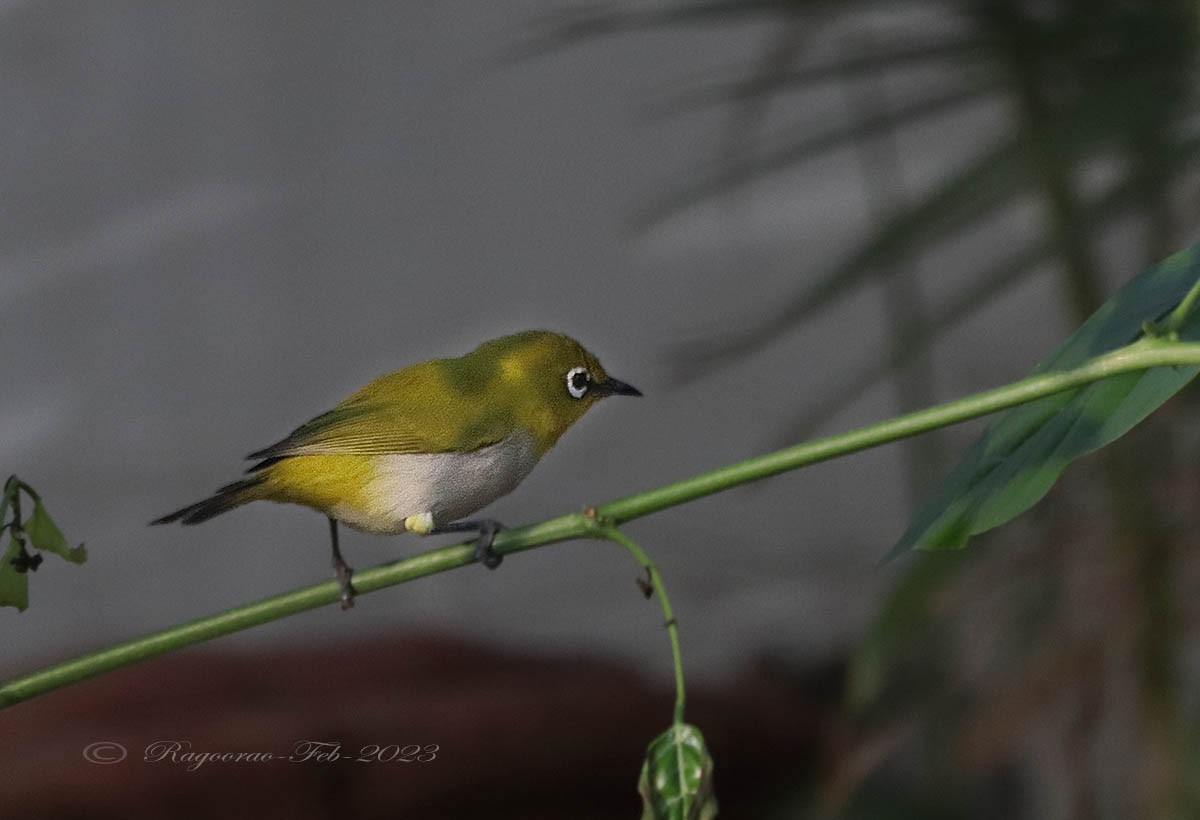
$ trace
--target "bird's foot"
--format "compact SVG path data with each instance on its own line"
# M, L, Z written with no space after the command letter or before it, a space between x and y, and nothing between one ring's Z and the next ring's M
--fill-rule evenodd
M474 556L475 560L490 569L495 570L501 563L504 557L493 552L492 547L496 533L502 529L503 525L494 519L479 519L453 522L430 529L428 534L440 534L470 531L477 531L478 535Z
M340 604L342 610L347 610L353 607L355 603L355 592L351 583L354 569L343 561L340 564L335 562L334 567L341 591Z
M493 552L492 547L496 534L502 527L500 523L492 518L479 521L479 536L476 543L475 556L476 561L481 563L490 570L494 570L502 563L503 557Z
M347 564L340 553L337 522L335 518L329 517L332 552L332 564L341 589L340 604L343 611L350 609L354 606L355 592L351 584L354 569Z

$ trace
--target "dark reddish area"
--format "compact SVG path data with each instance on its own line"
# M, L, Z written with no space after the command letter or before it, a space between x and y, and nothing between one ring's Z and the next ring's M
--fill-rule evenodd
M394 637L347 646L234 653L197 649L135 665L0 711L0 813L8 820L47 818L213 817L350 818L519 818L523 820L635 818L640 814L636 783L645 745L671 722L672 693L667 685L650 685L628 666L587 657L545 658L439 637ZM795 792L811 779L828 695L765 666L721 688L692 687L687 719L702 728L716 761L716 783L724 817L754 817L781 795ZM189 740L192 752L270 752L286 758L302 740L340 743L338 761L208 762L191 772L185 763L142 759L152 742ZM438 744L435 761L357 762L360 752L391 746ZM124 761L108 765L86 762L83 749L101 740L121 744L129 751Z

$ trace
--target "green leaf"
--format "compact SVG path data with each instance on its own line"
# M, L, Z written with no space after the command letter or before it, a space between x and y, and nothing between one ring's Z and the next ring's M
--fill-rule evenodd
M719 161L697 181L667 194L641 211L633 220L633 226L641 231L651 228L680 213L711 199L728 193L773 173L800 165L864 139L895 131L916 121L921 122L963 106L992 98L1001 87L997 81L971 81L924 93L919 99L904 102L898 110L875 113L863 121L833 125L817 132L808 127L780 140L780 145L747 158L731 162ZM1013 188L1019 187L1020 177L1014 173L1004 180ZM974 198L991 192L989 188L970 192Z
M898 211L872 231L871 235L844 259L810 283L750 327L722 338L686 344L675 355L688 378L695 378L764 347L876 276L879 266L893 263L897 257L960 231L989 217L1018 198L1022 191L1023 144L1015 138L993 145L973 158L968 164L937 184L925 197Z
M818 60L806 65L771 71L762 71L737 79L715 83L703 82L674 96L662 109L662 113L687 112L706 105L721 104L764 97L776 97L788 92L802 91L815 85L848 79L860 79L878 72L900 70L933 62L960 60L968 66L983 60L984 41L976 37L948 38L939 36L932 40L896 41L858 49L841 49L828 60Z
M0 606L15 606L20 612L28 608L28 573L18 572L12 561L20 555L20 547L16 539L10 537L8 545L0 559Z
M35 500L33 513L23 526L24 530L32 545L39 550L54 553L71 562L79 564L86 561L87 555L83 545L72 548L67 541L58 527L45 510L40 500Z
M706 748L701 732L694 726L680 723L674 725L654 739L649 745L639 780L638 789L643 799L643 820L710 820L717 816L717 804L713 789L713 762Z
M914 518L889 557L911 549L962 548L971 537L1007 522L1041 499L1068 464L1120 437L1194 378L1200 366L1176 366L1124 373L1010 409L999 414ZM1059 348L1033 371L1039 373L1072 368L1098 355L1132 343L1141 335L1144 321L1157 319L1177 305L1200 277L1200 245L1194 245L1140 274L1114 295ZM1200 317L1193 313L1179 330L1181 340L1200 341Z
M848 676L848 704L857 711L865 711L874 706L885 692L885 687L897 658L902 656L916 634L924 627L937 622L937 609L940 595L969 565L967 558L975 556L975 552L947 553L923 553L910 566L885 603L881 611L854 654Z

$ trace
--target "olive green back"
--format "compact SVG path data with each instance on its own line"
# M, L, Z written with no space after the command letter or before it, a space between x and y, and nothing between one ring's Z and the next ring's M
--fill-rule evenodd
M567 390L566 375L573 367L585 367L600 382L607 376L595 358L570 337L547 331L528 331L489 341L465 356L428 361L393 372L372 381L331 410L307 422L277 444L252 454L250 458L275 459L298 455L468 452L497 442L520 429L534 438L539 457L598 399L594 394L574 399Z

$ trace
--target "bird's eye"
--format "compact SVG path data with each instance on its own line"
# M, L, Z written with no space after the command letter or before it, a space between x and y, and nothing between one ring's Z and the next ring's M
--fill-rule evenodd
M591 382L591 376L585 367L574 367L566 375L566 382L568 391L573 398L580 399L585 395Z

